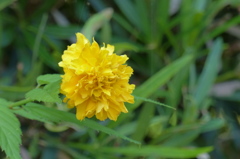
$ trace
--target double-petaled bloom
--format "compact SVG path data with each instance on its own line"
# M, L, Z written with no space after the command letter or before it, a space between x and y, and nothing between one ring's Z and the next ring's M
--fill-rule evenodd
M114 46L109 45L101 47L98 44L94 39L92 44L87 40L83 34L77 32L77 42L69 46L62 56L62 60L59 64L60 67L63 67L64 75L62 75L61 92L66 96L64 100L70 108L76 107L76 116L80 121L86 117L90 118L95 115L97 119L104 120L108 118L116 121L121 112L127 113L128 111L125 106L124 102L134 103L134 98L131 94L136 85L129 84L129 79L133 72L133 70L130 66L124 65L128 58L125 54L121 56L114 54Z

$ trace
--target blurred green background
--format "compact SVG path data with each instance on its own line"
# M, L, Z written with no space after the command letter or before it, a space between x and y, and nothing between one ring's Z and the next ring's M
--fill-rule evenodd
M0 0L0 97L8 100L15 101L23 99L26 92L36 87L36 77L43 74L62 73L62 69L58 67L58 63L64 50L75 41L75 32L81 32L90 40L94 37L99 44L107 43L114 45L116 54L126 54L130 57L128 64L135 70L130 82L136 84L134 95L161 102L176 108L177 111L164 107L143 101L138 97L134 105L128 104L129 114L121 114L119 120L115 122L108 120L100 123L142 143L140 146L106 134L85 128L77 129L73 127L67 128L63 125L52 125L48 123L43 124L39 122L20 118L23 133L21 149L23 158L46 159L97 158L101 159L110 158L161 158L234 159L240 158L240 91L240 53L240 4L239 0L92 0ZM4 156L4 152L0 152L0 159ZM212 146L213 150L209 152L208 146ZM195 152L187 151L196 148ZM198 155L202 151L207 153Z

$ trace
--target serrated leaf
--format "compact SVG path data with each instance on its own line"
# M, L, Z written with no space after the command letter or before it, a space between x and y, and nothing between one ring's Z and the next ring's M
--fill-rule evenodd
M47 84L59 81L60 79L61 81L61 76L58 74L45 74L47 75L42 75L37 78L37 83L40 85Z
M83 126L97 131L101 131L110 135L115 135L113 136L119 137L125 140L138 144L140 144L140 143L125 136L112 129L106 127L102 125L95 121L91 120L85 119L82 121L77 120L75 114L70 113L68 112L62 111L52 108L46 107L42 105L34 103L29 103L23 107L23 109L14 110L15 112L16 113L22 116L27 118L44 122L58 122L56 123L63 122L73 124L81 127Z
M55 82L45 85L47 86L44 87L44 91L45 90L52 96L57 100L59 101L57 102L61 102L61 99L59 98L60 84L61 81L60 80Z
M0 113L1 111L0 120L0 146L3 151L5 151L6 154L9 158L14 159L21 159L20 152L20 146L19 146L21 142L21 135L20 124L18 120L15 115L11 112L11 110L6 107L2 106L0 102Z
M62 100L58 97L58 93L53 93L48 91L44 89L43 89L38 88L34 89L30 91L26 94L26 98L28 99L37 100L35 101L50 102L56 102L60 103L61 101Z
M61 80L58 78L60 77L59 75L57 76L53 75L55 76L49 76L41 77L37 80L42 84L48 84L42 88L37 88L30 91L25 95L26 98L38 101L47 102L56 102L61 103L62 100L59 97L60 84Z

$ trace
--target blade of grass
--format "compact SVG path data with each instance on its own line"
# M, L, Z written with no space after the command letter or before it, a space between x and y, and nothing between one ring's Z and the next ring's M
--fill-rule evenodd
M131 2L133 1L125 0L114 0L115 2L126 17L129 21L130 22L135 26L133 27L140 29L142 31L143 29L141 24L140 17L137 12L135 7L133 6L136 5Z
M150 143L154 144L161 143L166 140L173 137L174 135L179 134L179 135L187 133L193 131L197 131L200 133L206 132L214 130L221 128L225 125L225 120L220 118L216 118L214 119L210 119L207 121L197 121L193 123L188 124L184 124L178 125L177 126L168 128L163 130L161 134L158 136L155 137L157 138Z
M137 30L136 31L129 22L120 15L116 13L114 13L113 18L117 23L118 23L126 30L131 34L129 35L132 35L139 40L144 41L143 39L139 38L139 34Z
M188 65L192 62L194 58L193 54L189 54L182 57L171 64L167 66L155 74L151 77L145 82L141 85L136 88L133 94L140 97L146 98L156 91L167 82L178 72L183 68ZM143 101L144 100L138 100L128 108L131 111L137 108Z
M205 36L203 36L200 40L199 38L198 45L195 47L199 47L201 46L207 41L214 38L215 37L219 35L225 31L230 27L236 25L240 23L240 18L238 15L237 17L231 18L229 21L225 22L223 23L225 24L220 25L212 30L212 31L208 33L210 34L205 34Z
M154 114L155 108L155 104L151 103L145 103L142 109L141 108L141 112L137 121L137 124L134 132L132 136L132 140L133 139L137 141L142 142L142 141L148 130L149 125L150 121Z
M188 68L184 68L186 69L182 69L184 70L176 74L176 76L169 82L168 87L169 88L168 91L168 95L166 97L166 103L171 106L175 108L177 107L180 102L181 104L180 100L182 96L182 90L183 86L186 82L188 75L189 70ZM172 114L172 111L171 112Z
M146 98L140 97L134 95L134 98L137 100L143 100L143 101L152 103L158 105L163 106L174 110L176 109L170 106L159 102Z
M33 66L35 62L38 55L40 45L43 33L44 33L44 31L47 21L48 17L47 14L43 14L39 27L36 38L35 39L34 45L33 48L32 63Z
M85 24L82 29L82 33L86 36L86 38L90 40L91 39L92 39L98 29L102 27L104 24L105 23L111 18L113 13L113 9L112 8L108 8L92 16Z
M149 32L151 31L150 27L152 27L148 24L150 24L149 13L147 6L148 8L146 1L143 1L135 0L136 8L138 14L141 18L141 22L144 36L145 37L145 41L149 41L150 37L149 36Z
M201 104L208 94L217 76L217 72L218 73L221 60L221 56L223 51L223 40L219 38L214 41L211 51L207 59L202 73L199 78L198 84L196 90L194 94L194 98L195 104L199 107L201 107L200 103Z
M97 147L95 146L96 151L104 153L113 154L123 154L129 157L132 156L148 156L154 157L159 156L157 157L176 158L191 158L195 157L200 154L212 151L213 148L211 147L191 148L186 148L168 147L158 146L154 146L150 145L152 146L146 146L138 147L134 146L122 147ZM69 146L74 148L81 149L89 151L93 151L93 145L90 145L78 143L67 143Z

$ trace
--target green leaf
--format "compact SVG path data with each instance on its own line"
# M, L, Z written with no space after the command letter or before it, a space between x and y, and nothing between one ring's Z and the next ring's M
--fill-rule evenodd
M235 16L237 17L231 18L227 21L215 28L211 31L210 30L209 34L204 34L203 38L199 39L198 42L198 46L196 46L196 47L200 46L207 41L214 38L215 37L223 33L229 28L233 26L238 25L240 22L240 18L239 16Z
M59 81L60 79L61 81L61 78L59 74L45 74L47 75L42 75L37 78L37 83L40 85L47 84Z
M150 15L149 12L150 14L149 10L153 9L151 8L148 10L148 2L144 1L140 1L139 0L135 1L134 7L136 8L138 16L141 17L140 23L141 21L141 26L138 27L142 27L143 32L146 39L143 40L148 41L149 41L149 37L151 37L151 33L150 35L152 25L151 21L154 21L155 19L161 17L159 16L154 15L156 14L152 14ZM153 16L150 19L149 16ZM155 29L154 31L156 31Z
M223 119L217 118L216 119L212 119L208 121L200 122L196 121L195 123L189 124L184 124L177 126L169 128L162 132L154 141L154 143L158 143L160 142L165 146L182 146L189 145L194 140L202 133L211 131L216 130L221 128L225 125L225 121Z
M174 111L172 115L169 120L169 122L172 126L176 126L177 122L177 111Z
M13 102L10 102L2 98L0 98L0 106L5 106L6 107L12 103Z
M167 147L151 146L137 147L133 147L127 146L129 147L118 148L120 147L115 148L111 147L106 148L104 147L100 149L100 151L110 153L115 153L129 155L137 156L141 155L146 156L155 156L173 158L189 158L198 156L200 154L212 151L213 148L212 147L194 148L183 148Z
M1 99L0 106L0 113L1 111L0 120L0 146L3 151L5 151L6 154L9 158L14 159L21 159L20 152L21 135L20 124L18 120L14 114L12 113L10 109L6 107L1 105L2 100Z
M77 120L75 115L71 113L63 111L57 110L53 108L46 107L42 105L33 103L28 103L27 105L23 107L23 109L14 110L14 112L22 116L30 119L37 120L44 122L55 122L59 123L60 122L64 122L77 125L78 126L83 127L81 126L87 127L93 129L97 131L101 131L106 133L110 135L115 135L113 136L119 137L125 140L138 144L140 144L140 143L125 136L117 132L98 123L98 122L86 119L85 119L82 121Z
M43 75L38 77L37 80L37 82L39 85L48 84L42 88L37 88L32 90L28 92L25 96L28 99L30 99L38 101L47 102L56 102L61 103L62 100L59 98L59 94L61 79L60 75L56 74L46 74L48 75Z
M220 118L215 118L217 119L212 119L205 124L201 127L201 131L204 132L211 131L222 128L226 123L224 122L226 121Z
M98 29L102 26L112 17L113 11L111 8L108 8L94 15L87 21L83 27L81 32L85 35L88 40L92 39Z
M78 25L73 25L71 24L67 26L63 26L55 25L48 24L45 29L44 32L45 36L49 36L60 39L67 39L72 37L76 33L80 31L80 26Z
M186 85L187 78L189 73L189 69L183 69L181 72L177 73L174 77L168 84L168 95L166 97L166 101L165 103L171 106L176 108L180 102L180 101L182 98L182 89L184 85L185 83ZM173 111L169 112L172 113L172 112Z
M47 90L39 88L34 89L30 91L26 94L26 98L29 99L35 100L41 102L39 101L46 102L56 102L61 103L61 99L59 98L58 93L52 91L51 87L47 87L49 88Z
M166 142L170 142L171 139L172 141L172 143L176 145L182 144L180 143L183 142L187 142L185 140L187 140L188 136L190 137L194 137L194 134L198 134L214 130L219 129L223 127L225 123L224 119L218 118L214 119L210 119L209 121L197 121L193 123L188 124L184 124L178 125L174 127L171 127L162 131L160 135L154 140L154 144L155 143L163 142L164 139ZM197 136L199 135L195 135L195 139ZM187 137L183 140L182 139L185 137ZM173 138L175 138L175 143ZM190 142L194 139L190 139L192 140L188 142ZM179 141L176 142L176 139L177 140ZM190 133L193 132L192 134ZM187 133L188 135L186 135ZM181 139L182 141L180 141Z
M128 42L129 43L125 42L121 42L119 43L115 43L113 44L117 53L120 54L124 53L122 52L129 51L140 52L141 48L143 51L144 47L143 49L142 47L137 45L137 44L130 43Z
M199 12L204 13L206 9L207 5L207 0L196 0L194 4L194 7L198 13Z
M42 16L38 29L34 42L33 48L32 59L32 66L35 63L40 51L40 46L42 39L43 35L43 31L44 32L48 17L46 13L45 12Z
M59 67L57 63L60 61L58 60L55 58L54 58L53 54L50 54L46 47L40 47L39 52L41 52L39 55L39 57L43 63L50 67L51 68L57 71L58 71L60 67Z
M0 11L6 7L14 2L16 0L1 0L0 3Z
M166 146L179 147L190 145L199 135L199 131L197 130L190 130L192 131L188 131L184 133L181 133L177 134L177 133L166 139L161 142L162 144L162 145Z
M223 47L223 43L222 39L218 38L213 44L211 51L207 59L202 73L199 78L198 84L194 95L195 103L196 105L200 107L200 105L207 96L212 86L213 85L218 73L221 60L222 51Z
M142 141L144 138L144 137L147 133L150 122L150 121L153 117L155 112L155 108L156 108L154 103L144 103L143 108L141 110L141 114L140 112L139 116L137 120L137 124L134 132L133 133L132 138L138 141Z
M144 40L139 37L139 34L135 28L131 26L131 24L125 19L120 15L116 13L114 13L113 18L118 24L119 22L119 26L120 25L126 30L131 34L129 35L135 35L133 36L139 40L144 41Z
M116 3L120 9L129 21L133 24L134 24L134 26L141 29L142 30L141 20L136 9L136 7L134 7L134 5L131 1L127 0L115 0Z
M112 31L110 23L104 23L101 30L100 34L101 40L105 42L106 43L110 43L112 38Z
M126 147L100 147L96 149L96 151L104 153L114 154L118 154L130 156L150 156L154 158L158 157L171 158L175 158L173 159L180 158L193 158L199 155L200 154L209 152L213 150L213 148L211 147L191 148L183 148L173 147L153 146L144 146L140 147L132 146L128 146ZM93 145L89 145L78 143L68 143L68 145L75 148L84 149L90 150L93 149Z
M134 90L133 94L139 97L146 98L150 96L153 93L167 82L178 72L189 64L190 64L193 59L194 56L191 54L190 55L186 55L167 66L155 74L145 82ZM130 109L128 110L132 110L136 108L141 104L143 100L138 100L128 108Z

